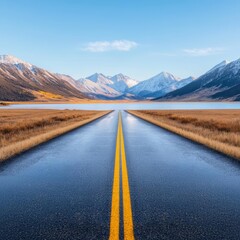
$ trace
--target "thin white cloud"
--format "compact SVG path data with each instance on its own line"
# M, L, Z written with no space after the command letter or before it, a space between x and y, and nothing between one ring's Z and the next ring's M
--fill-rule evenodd
M183 49L183 51L186 55L193 56L206 56L218 54L224 51L223 50L222 48L214 48L208 47L210 48L199 48L187 49Z
M129 51L134 48L138 46L138 45L136 42L127 40L115 40L113 41L102 41L90 42L83 48L81 49L84 51L95 52L99 52L116 51Z
M179 56L175 53L172 53L168 52L170 53L164 52L152 52L151 55L156 56L170 57L174 57Z

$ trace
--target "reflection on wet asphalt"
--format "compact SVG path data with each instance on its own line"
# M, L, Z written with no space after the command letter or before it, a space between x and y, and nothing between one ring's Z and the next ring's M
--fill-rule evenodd
M235 160L231 159L169 132L126 113L123 116L123 126L125 137L125 141L132 201L135 236L136 239L215 239L240 239L240 164Z
M31 150L23 154L0 167L0 240L41 239L107 239L109 232L109 226L111 199L113 168L113 164L115 149L115 139L117 128L117 112L114 112L96 121Z
M0 240L7 240L43 240L102 239L108 239L110 218L114 162L115 154L118 112L116 111L96 121L37 147L15 158L0 166ZM228 239L240 239L240 164L231 159L139 119L123 111L123 129L130 187L135 239Z

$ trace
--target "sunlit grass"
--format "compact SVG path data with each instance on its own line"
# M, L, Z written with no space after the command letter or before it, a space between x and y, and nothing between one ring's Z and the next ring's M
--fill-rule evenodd
M49 92L43 91L39 91L39 92L42 96L47 98L48 99L62 99L63 97L61 95L55 94Z
M5 160L19 153L48 140L80 126L86 123L102 116L108 112L106 111L89 111L67 110L5 110L0 110L0 161Z
M4 102L0 102L0 106L5 106L10 105L8 103Z
M190 139L205 145L216 150L236 158L240 159L240 110L157 110L144 110L139 111L128 111L144 119L171 131Z

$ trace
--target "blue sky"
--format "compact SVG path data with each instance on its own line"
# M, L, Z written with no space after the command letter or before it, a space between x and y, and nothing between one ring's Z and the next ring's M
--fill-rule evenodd
M234 0L111 0L43 0L39 1L25 0L1 0L0 9L0 54L10 54L47 69L53 72L65 73L77 78L84 77L96 72L101 72L107 75L112 75L120 72L140 80L146 79L162 71L167 71L181 77L186 77L190 75L197 76L208 70L214 65L225 59L234 60L240 58L240 0Z

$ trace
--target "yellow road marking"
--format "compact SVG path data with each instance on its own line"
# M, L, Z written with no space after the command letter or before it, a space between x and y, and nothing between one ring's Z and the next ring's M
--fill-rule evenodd
M111 216L110 223L110 229L109 240L119 240L120 210L120 189L119 191L120 185L120 158L121 160L122 188L123 210L124 240L134 240L133 220L132 215L131 201L129 184L126 158L123 133L122 126L122 118L120 113L119 115L118 124L118 128L116 142L115 162L114 171L112 194Z
M119 188L120 182L119 178L120 170L120 123L118 120L118 129L116 141L115 163L114 170L114 175L112 193L112 197L111 214L110 227L110 231L109 240L118 240L119 238L119 227L120 215L120 206L119 193L120 195Z
M123 201L123 213L124 233L124 239L127 240L134 240L133 222L132 213L131 201L129 183L128 178L128 174L126 158L124 142L124 139L122 127L122 119L120 115L120 121L121 141L121 156L122 162L121 160L122 168L122 181Z

